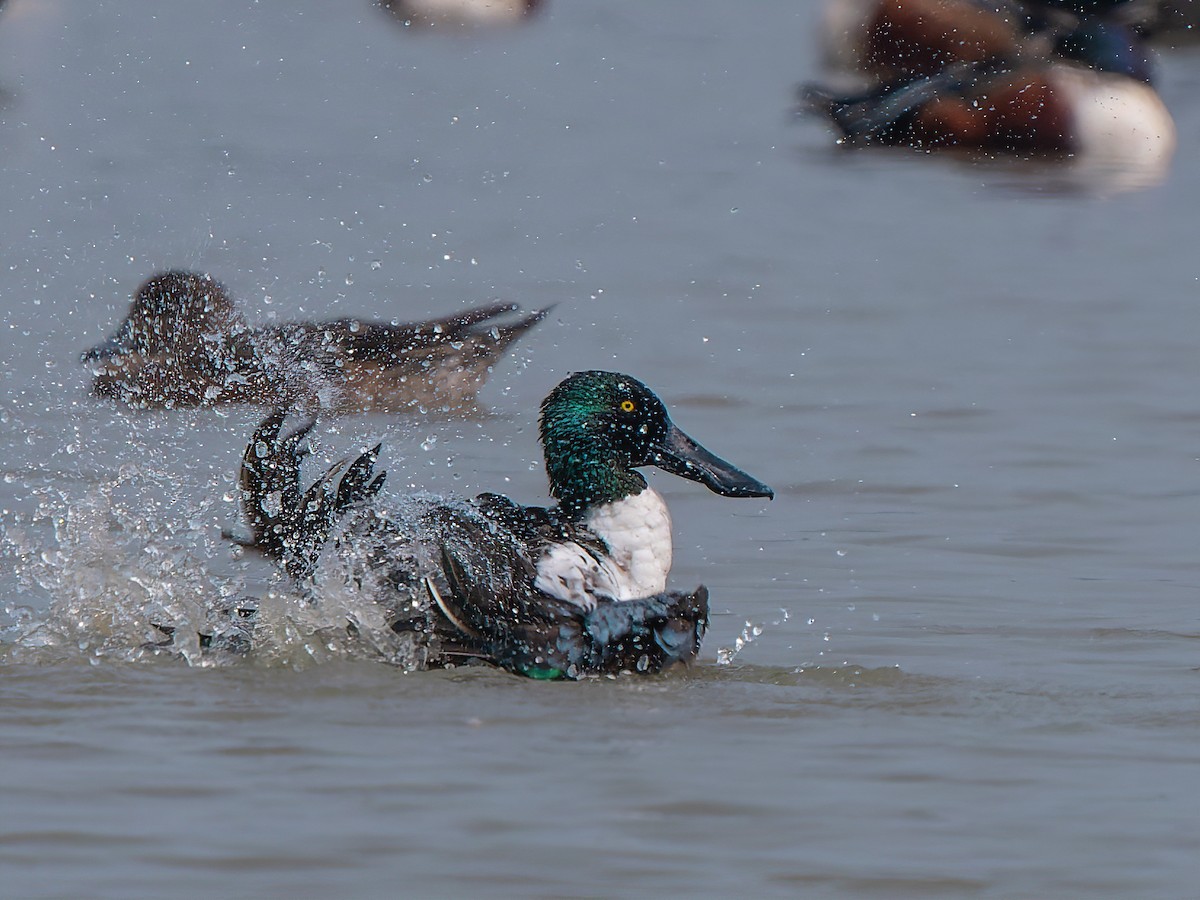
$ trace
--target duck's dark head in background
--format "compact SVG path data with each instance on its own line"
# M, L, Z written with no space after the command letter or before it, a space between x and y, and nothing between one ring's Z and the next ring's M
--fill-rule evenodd
M133 354L146 357L177 352L182 348L190 351L201 343L205 335L225 334L236 328L240 320L233 301L224 286L208 275L180 270L173 270L154 275L141 284L135 294L127 316L112 336L81 354L84 362L110 361Z

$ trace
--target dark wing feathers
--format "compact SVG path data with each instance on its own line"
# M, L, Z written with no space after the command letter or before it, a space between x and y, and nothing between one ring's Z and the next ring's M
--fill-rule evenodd
M358 457L346 468L338 487L338 508L343 511L356 504L366 502L378 494L386 478L386 471L375 474L374 467L381 449L382 444L377 444L372 449Z
M939 97L959 93L983 77L1002 70L1002 64L989 62L953 62L933 74L922 76L897 84L886 84L863 93L838 97L819 85L805 85L800 90L800 111L827 116L847 141L866 143L894 143L904 139L902 129L911 116L924 105Z
M380 444L349 462L342 460L330 467L322 477L301 494L300 467L309 450L302 442L316 422L313 418L285 436L280 436L286 410L276 410L256 430L244 454L240 479L244 512L251 531L251 540L239 542L283 564L290 574L301 579L310 574L333 526L348 510L373 498L381 488L387 473L374 473Z
M334 320L309 327L328 336L326 340L351 357L362 360L388 360L401 356L443 350L454 345L471 346L471 355L498 356L510 344L543 319L549 310L541 310L519 317L515 321L498 323L492 320L519 309L514 303L495 303L426 322L396 325L352 319Z
M485 494L476 499L477 506L486 512L486 526L461 516L443 524L442 567L448 589L438 597L440 608L474 638L480 655L511 671L542 678L573 677L629 671L655 672L695 658L708 623L707 589L700 587L693 593L669 592L631 601L602 600L588 613L569 603L543 594L532 586L537 571L529 550L554 539L589 540L586 531L557 517L552 510L519 506L501 495ZM604 546L593 534L589 542Z
M439 597L439 607L471 634L480 656L510 671L531 677L551 679L626 672L656 673L681 662L689 663L696 657L708 623L708 594L703 585L692 593L668 592L646 598L626 601L601 600L595 609L585 612L568 603L535 591L527 581L515 593L501 598L486 584L470 580L471 567L447 550L443 565L450 591Z

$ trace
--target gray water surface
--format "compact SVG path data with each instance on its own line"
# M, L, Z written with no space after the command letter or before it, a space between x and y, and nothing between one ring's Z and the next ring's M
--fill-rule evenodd
M1192 897L1200 880L1200 629L1196 554L1200 421L1197 388L1200 56L1178 51L1161 60L1161 93L1177 120L1180 148L1162 184L1128 191L1119 179L1059 166L837 151L820 123L790 117L794 83L819 76L814 5L552 1L526 26L489 33L412 32L369 4L11 0L0 13L1 324L0 358L0 626L0 892L9 897L416 896ZM275 654L227 666L138 655L147 609L190 610L219 598L275 590L269 566L235 557L220 531L237 523L235 468L261 409L135 414L90 399L78 353L111 331L140 280L162 267L197 267L227 283L257 322L353 315L411 321L499 297L555 311L494 373L482 418L334 419L317 426L315 467L382 438L388 504L414 489L546 500L535 427L538 400L576 368L617 368L650 383L688 433L777 489L774 502L726 500L670 475L651 475L677 519L675 586L708 585L715 612L699 665L664 677L545 685L486 670L406 674L298 633Z

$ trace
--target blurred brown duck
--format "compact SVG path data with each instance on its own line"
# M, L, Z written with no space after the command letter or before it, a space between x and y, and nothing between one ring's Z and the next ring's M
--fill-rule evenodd
M93 368L92 394L143 408L196 407L232 403L324 409L341 412L396 412L419 408L445 410L473 408L477 394L505 349L544 317L546 309L498 323L497 318L518 309L514 304L496 303L427 322L395 324L349 318L252 328L245 321L225 287L208 275L179 270L155 274L138 288L126 318L112 337L81 355Z
M834 0L834 6L855 11L854 26L839 13L828 33L853 39L843 48L830 47L829 58L856 68L874 82L864 90L847 93L814 84L803 89L801 110L827 116L844 144L893 144L921 149L956 148L983 152L1056 154L1097 161L1147 184L1159 179L1175 149L1175 128L1171 115L1150 83L1152 63L1139 34L1113 16L1125 0L1025 0L996 7L967 0Z
M379 0L379 5L406 25L427 26L486 26L514 24L533 14L541 4L543 0Z

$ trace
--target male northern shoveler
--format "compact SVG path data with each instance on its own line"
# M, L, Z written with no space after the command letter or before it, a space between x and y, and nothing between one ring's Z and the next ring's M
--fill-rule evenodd
M400 324L347 319L252 328L244 320L226 289L209 275L170 270L151 277L138 288L126 319L111 338L81 355L94 368L93 394L143 408L191 407L230 403L247 403L352 412L397 412L415 407L446 409L469 407L504 350L545 316L544 310L501 324L496 318L517 308L510 304L493 304L422 323Z
M955 148L1009 152L1044 152L1099 156L1149 172L1167 164L1175 148L1175 130L1172 118L1155 91L1144 81L1067 64L1000 69L984 64L959 63L947 67L934 74L862 94L837 98L810 86L803 95L807 106L828 116L845 142L905 145L920 148Z
M838 69L860 72L885 83L892 83L917 76L930 74L953 62L978 62L1000 58L1011 59L1021 52L1023 32L1013 17L969 0L830 0L825 7L823 43L827 63Z
M302 583L316 572L324 551L332 547L337 580L360 589L386 609L391 629L415 667L434 667L475 658L534 678L577 678L589 674L657 671L695 658L708 622L707 591L666 592L672 557L671 519L663 499L636 469L650 465L701 483L721 496L772 498L771 488L704 449L673 424L659 398L635 378L610 372L591 371L572 374L548 395L541 407L540 437L555 508L526 507L496 493L465 500L416 496L385 512L369 502L379 491L384 475L373 472L379 447L334 467L303 493L300 486L301 444L312 423L282 437L283 411L265 420L248 445L241 472L243 505L252 536L241 542L278 562Z
M1149 52L1122 16L1124 0L896 0L831 0L826 9L823 38L827 62L838 70L861 73L877 83L892 85L917 77L931 75L954 63L1002 63L1013 66L1072 59L1105 71L1116 71L1149 81Z
M1152 176L1164 168L1174 150L1175 130L1171 116L1150 84L1148 52L1132 29L1099 15L1113 0L1048 0L1019 8L1025 12L967 0L876 0L862 59L867 72L879 79L874 88L841 97L822 87L806 87L803 96L806 108L827 116L841 133L841 142L897 144L925 148L954 147L977 150L1066 153L1110 162L1114 166Z
M480 26L503 25L515 23L534 13L541 4L543 0L379 0L380 6L407 25L434 26Z

